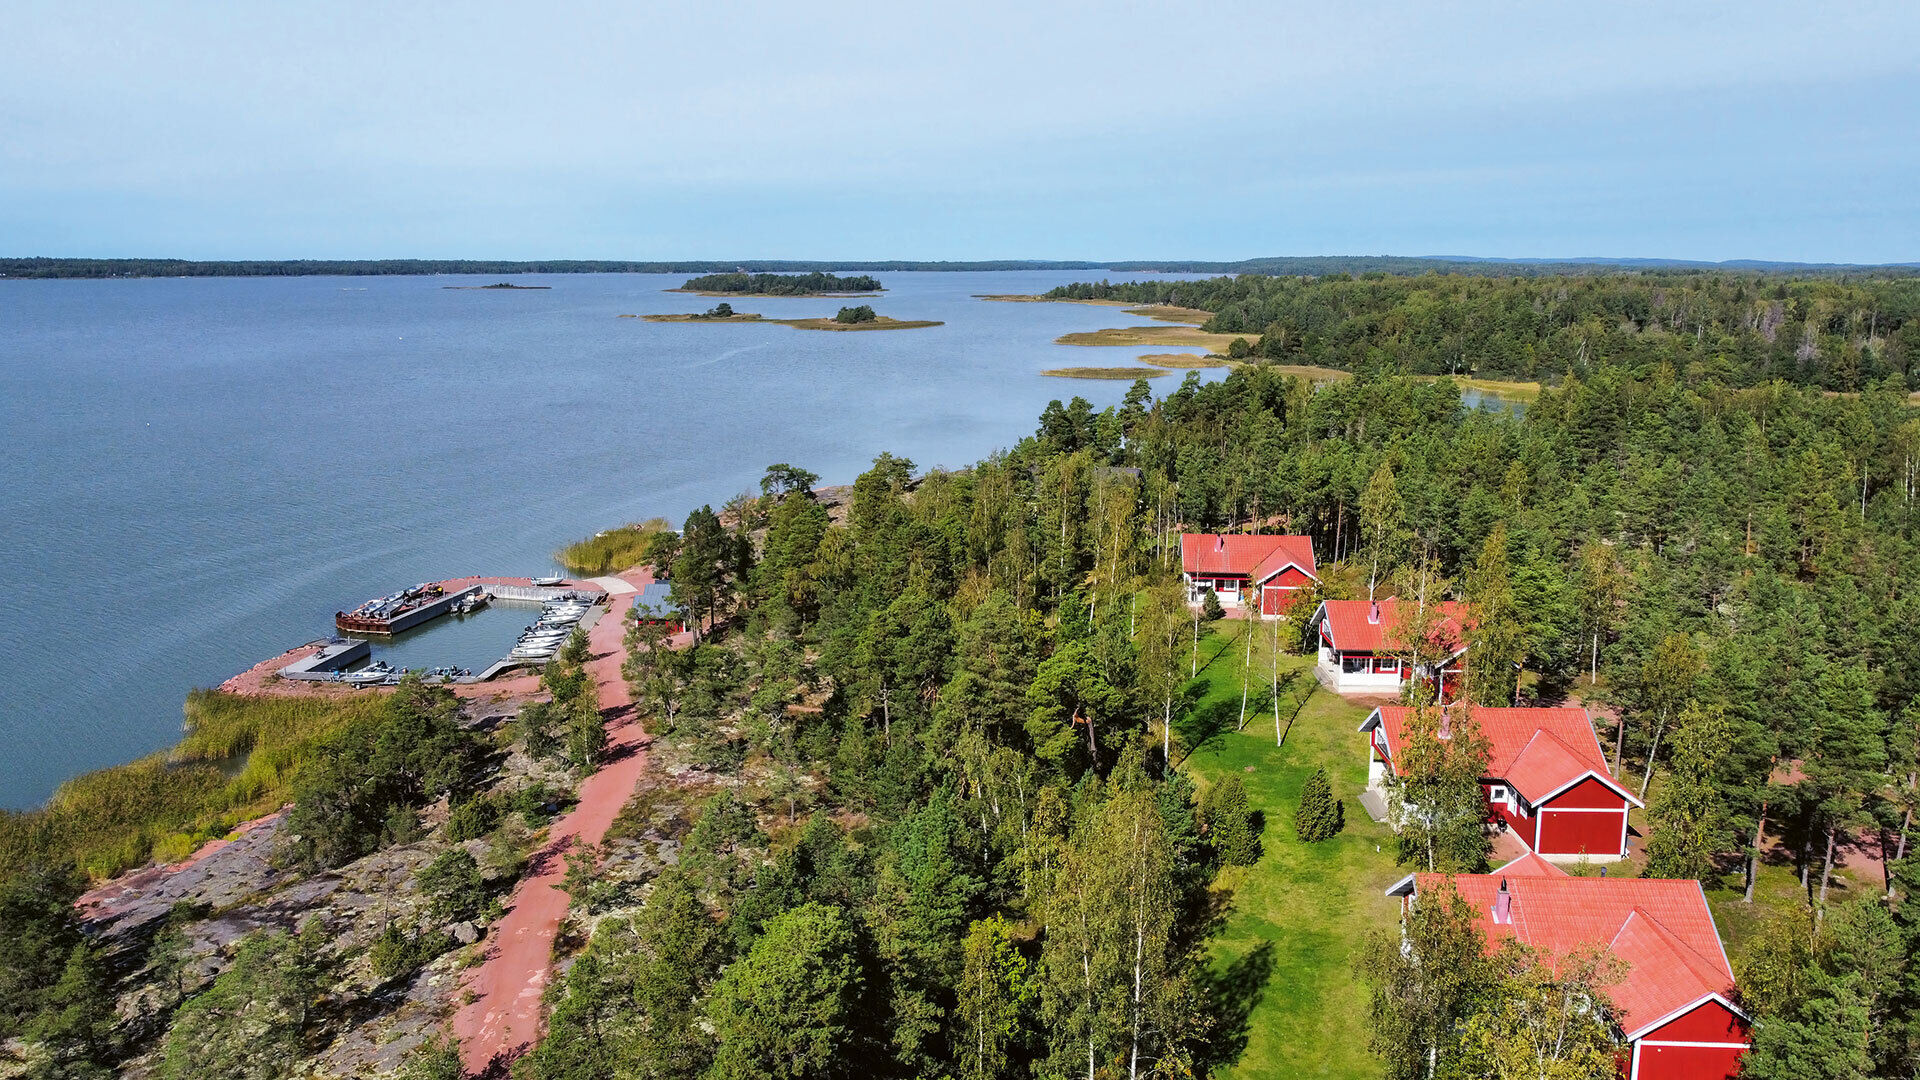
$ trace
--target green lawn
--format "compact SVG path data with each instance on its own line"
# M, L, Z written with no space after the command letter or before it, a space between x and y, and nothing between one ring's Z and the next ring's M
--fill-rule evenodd
M1394 926L1397 906L1381 892L1406 872L1393 864L1388 829L1371 821L1356 798L1366 779L1365 739L1354 730L1369 711L1317 687L1280 747L1276 747L1272 713L1250 719L1245 731L1237 730L1244 623L1230 622L1202 642L1200 658L1209 692L1174 734L1186 737L1190 758L1176 745L1175 761L1203 787L1230 772L1242 776L1252 808L1265 813L1264 852L1256 866L1225 869L1219 883L1232 891L1232 908L1214 948L1216 976L1258 994L1243 1031L1229 1037L1246 1039L1243 1053L1221 1075L1240 1077L1378 1077L1380 1065L1367 1050L1366 993L1349 968L1353 951L1368 929ZM1318 845L1303 844L1294 837L1293 816L1302 785L1316 767L1325 767L1345 805L1345 831ZM1271 660L1258 634L1252 663L1256 679L1265 681ZM1282 674L1295 669L1309 682L1311 657L1282 657ZM1212 735L1206 733L1210 705L1224 724Z

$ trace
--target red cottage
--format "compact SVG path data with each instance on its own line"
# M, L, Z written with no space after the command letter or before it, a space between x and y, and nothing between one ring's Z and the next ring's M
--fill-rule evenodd
M1370 694L1397 694L1408 674L1399 655L1405 648L1396 628L1404 613L1414 606L1390 597L1379 601L1355 600L1327 600L1312 617L1318 636L1318 671L1321 681L1341 693ZM1434 604L1436 616L1431 629L1441 650L1449 657L1438 672L1413 673L1435 682L1439 700L1445 701L1456 691L1466 650L1464 621L1468 611L1463 603L1448 601Z
M1487 875L1457 875L1451 879L1460 896L1480 913L1490 950L1509 936L1550 956L1566 956L1579 947L1602 946L1628 965L1623 981L1607 989L1615 1009L1613 1020L1632 1049L1621 1065L1625 1080L1728 1080L1738 1074L1742 1057L1750 1045L1750 1018L1734 1003L1738 988L1698 881L1570 876L1544 860L1529 854ZM1408 908L1445 877L1423 873L1409 876L1387 890Z
M1512 708L1474 707L1471 714L1489 743L1488 775L1482 780L1491 820L1501 823L1532 852L1549 859L1586 859L1600 863L1625 857L1628 807L1643 804L1612 778L1587 714L1580 708ZM1405 706L1377 707L1358 730L1369 735L1369 787L1378 793L1397 770L1394 764L1404 744L1404 730L1414 710ZM1451 706L1449 716L1462 707Z
M1242 602L1243 590L1259 588L1259 612L1264 619L1280 616L1300 591L1319 579L1310 537L1294 535L1181 534L1183 572L1190 604L1201 604L1205 590L1212 587L1223 606L1235 611Z
M670 584L663 582L653 582L642 587L634 598L633 605L634 616L637 622L665 625L671 634L680 634L686 631L686 622L683 610L672 602Z

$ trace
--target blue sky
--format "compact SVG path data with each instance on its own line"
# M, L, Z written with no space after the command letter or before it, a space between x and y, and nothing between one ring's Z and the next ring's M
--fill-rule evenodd
M1873 262L1920 259L1920 3L1659 2L1074 4L461 3L256 5L13 1L0 40L0 255L242 257L749 258L1235 258L1291 254L1613 256Z

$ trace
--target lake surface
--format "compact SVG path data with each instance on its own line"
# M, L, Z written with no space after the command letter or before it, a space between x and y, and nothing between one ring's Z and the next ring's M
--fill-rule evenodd
M1080 394L1099 406L1117 403L1129 384L1041 377L1045 367L1118 364L1155 349L1053 346L1059 334L1143 322L1110 307L976 302L975 293L1032 293L1101 272L881 273L889 292L869 302L884 316L946 321L926 330L827 333L770 325L654 324L618 314L701 311L717 300L663 292L686 275L562 275L511 279L551 290L446 290L496 277L178 279L0 282L0 543L12 578L0 593L0 808L37 805L65 778L160 750L179 738L185 691L217 683L274 653L330 633L332 612L415 582L465 575L548 573L557 547L612 525L661 515L678 522L688 510L754 487L766 464L787 461L847 483L884 449L926 466L963 466L1030 433L1047 400ZM427 640L460 648L518 630L518 621L497 617L437 630ZM750 299L734 306L773 317L829 316L846 300Z

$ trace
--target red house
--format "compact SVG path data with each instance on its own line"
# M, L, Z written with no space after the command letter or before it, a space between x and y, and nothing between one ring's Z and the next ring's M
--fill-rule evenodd
M1400 657L1407 643L1400 639L1400 621L1413 605L1391 598L1380 600L1327 600L1314 614L1312 622L1318 633L1318 669L1321 681L1341 693L1397 693L1410 673L1435 681L1438 700L1445 701L1456 690L1462 670L1461 661L1466 651L1465 633L1466 605L1451 600L1434 604L1436 617L1430 629L1447 660L1438 672L1407 673Z
M1502 824L1532 852L1549 859L1586 859L1599 863L1625 857L1628 808L1644 804L1612 778L1588 715L1580 708L1514 708L1472 707L1472 717L1489 743L1488 775L1482 779L1491 821ZM1379 791L1398 770L1395 763L1404 744L1404 731L1414 711L1409 707L1385 706L1375 709L1358 730L1369 735L1369 787ZM1446 712L1450 719L1463 706L1451 706Z
M1529 854L1489 874L1452 876L1457 893L1480 913L1490 951L1509 937L1551 956L1566 956L1579 947L1603 947L1628 965L1622 981L1607 989L1614 1007L1613 1021L1631 1048L1621 1067L1626 1080L1728 1080L1738 1074L1742 1057L1750 1045L1750 1019L1734 1002L1738 990L1715 924L1698 881L1569 876L1547 861ZM1425 873L1410 875L1386 891L1402 899L1403 913L1446 877Z
M642 587L634 598L633 605L634 618L638 622L665 626L670 634L684 633L686 629L685 615L681 608L672 602L670 584L663 582L652 582Z
M1181 534L1182 566L1190 604L1200 604L1207 589L1212 588L1223 605L1232 611L1241 604L1244 590L1258 588L1262 618L1280 617L1299 591L1319 580L1310 537L1293 535Z

